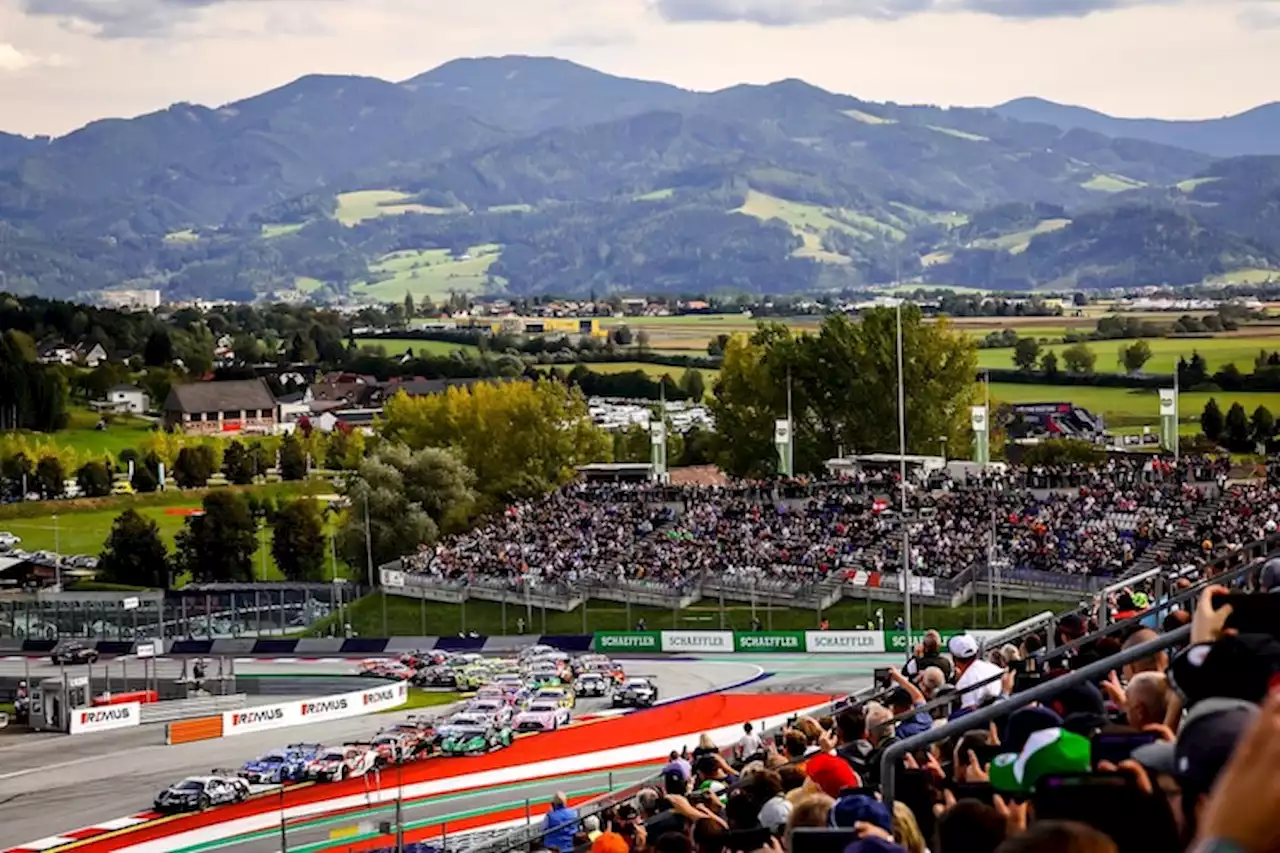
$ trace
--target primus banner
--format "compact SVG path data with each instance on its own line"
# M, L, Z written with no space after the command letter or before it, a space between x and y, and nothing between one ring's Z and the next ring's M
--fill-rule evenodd
M395 682L355 692L242 709L223 713L223 736L226 737L310 723L359 716L406 704L408 688L406 682Z

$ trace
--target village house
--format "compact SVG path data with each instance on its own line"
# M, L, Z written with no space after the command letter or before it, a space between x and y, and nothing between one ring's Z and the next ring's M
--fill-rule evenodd
M269 386L263 379L199 382L173 386L164 405L165 426L191 434L268 434L276 431L279 420L278 406Z

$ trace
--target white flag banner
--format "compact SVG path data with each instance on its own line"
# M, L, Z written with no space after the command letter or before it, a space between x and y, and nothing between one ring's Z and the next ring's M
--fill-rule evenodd
M1173 416L1177 415L1176 402L1177 395L1175 389L1160 389L1159 393L1160 407L1159 412L1161 416Z

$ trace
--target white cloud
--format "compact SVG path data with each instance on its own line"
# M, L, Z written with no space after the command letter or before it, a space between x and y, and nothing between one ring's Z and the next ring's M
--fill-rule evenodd
M13 72L23 70L35 64L35 60L20 51L11 44L0 42L0 72Z

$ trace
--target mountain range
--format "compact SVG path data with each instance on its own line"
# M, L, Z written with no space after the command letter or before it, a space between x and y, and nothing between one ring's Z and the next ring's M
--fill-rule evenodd
M1263 149L1279 106L1211 122L1136 122L1026 98L986 110L867 102L792 79L701 94L661 83L616 77L555 58L500 57L456 60L398 84L367 77L312 75L266 93L215 108L182 103L138 118L96 121L64 137L30 139L0 133L0 289L67 297L121 285L159 287L172 296L241 299L296 295L440 298L452 291L551 294L748 291L766 293L861 287L907 277L924 282L1008 289L1188 284L1218 277L1267 276L1280 266L1280 153Z

